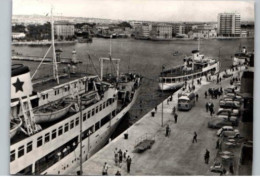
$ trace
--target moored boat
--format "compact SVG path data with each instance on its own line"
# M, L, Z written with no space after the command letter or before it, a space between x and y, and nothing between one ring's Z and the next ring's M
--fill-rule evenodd
M218 73L220 68L220 64L218 60L216 59L211 58L207 58L203 55L199 53L199 50L193 50L192 52L192 56L184 58L184 64L171 68L168 69L163 67L163 71L160 73L159 82L159 89L162 90L174 90L179 88L183 86L187 81L199 78L202 78L200 77Z

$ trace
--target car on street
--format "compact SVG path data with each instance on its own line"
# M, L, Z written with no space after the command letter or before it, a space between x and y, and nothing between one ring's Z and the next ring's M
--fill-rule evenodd
M240 116L240 112L239 109L232 109L228 108L224 109L225 108L219 108L216 114L217 115L227 115L227 117L230 113L231 116L235 116L239 117Z
M240 134L239 130L235 129L231 126L224 126L217 131L217 136L228 137L230 136L235 137L239 137L240 135Z
M221 100L220 98L219 105L221 108L227 108L236 109L240 108L241 105L239 101L234 101L230 99L226 99L222 98Z
M222 164L219 162L214 162L214 164L210 167L210 171L214 173L220 173L218 174L222 175L226 174L226 171Z
M208 128L218 129L224 126L238 126L238 121L237 117L231 117L229 121L227 118L215 117L217 118L214 118L208 121Z

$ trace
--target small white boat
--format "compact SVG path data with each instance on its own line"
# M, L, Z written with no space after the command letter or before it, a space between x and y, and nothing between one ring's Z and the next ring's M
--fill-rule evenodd
M13 138L17 133L19 131L22 124L22 120L20 119L12 119L10 123L10 138Z
M68 103L63 100L60 100L60 101L48 104L40 107L35 110L34 111L35 123L42 123L51 122L57 120L68 113L69 110L72 105L72 103Z

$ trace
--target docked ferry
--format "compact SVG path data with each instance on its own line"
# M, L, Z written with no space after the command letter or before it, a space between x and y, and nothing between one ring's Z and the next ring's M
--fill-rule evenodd
M159 89L162 90L174 90L179 88L183 86L187 81L205 76L214 74L218 73L220 68L220 64L218 60L216 59L206 57L202 54L199 53L199 50L193 50L192 52L192 56L186 57L184 59L184 64L168 69L163 67L163 71L160 73L159 82Z

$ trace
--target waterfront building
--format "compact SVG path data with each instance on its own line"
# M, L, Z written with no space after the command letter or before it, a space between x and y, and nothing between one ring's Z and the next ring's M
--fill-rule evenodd
M56 35L58 39L66 39L66 38L74 36L75 32L75 30L74 25L70 23L67 21L57 21L56 23L55 21L54 27L55 35Z
M152 38L163 39L171 39L172 37L172 27L171 25L163 24L154 24L153 26L152 24L151 36Z
M240 14L236 13L221 13L219 14L218 15L218 35L221 36L235 36L239 37L241 32L241 25L240 18Z

